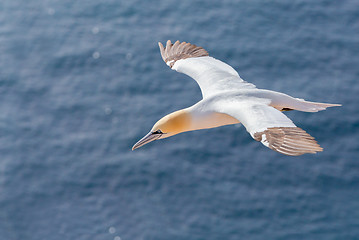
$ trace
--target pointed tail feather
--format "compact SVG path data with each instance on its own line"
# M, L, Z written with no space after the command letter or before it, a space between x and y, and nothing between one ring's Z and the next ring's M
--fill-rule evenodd
M302 100L300 98L300 101L304 104L302 105L303 109L304 110L300 109L301 111L316 112L324 110L329 107L333 107L342 106L341 104L331 104L327 103L313 102Z

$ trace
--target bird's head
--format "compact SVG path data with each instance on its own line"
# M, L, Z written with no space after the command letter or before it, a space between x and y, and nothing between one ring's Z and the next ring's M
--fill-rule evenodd
M132 148L132 151L152 141L169 137L177 134L183 132L190 130L191 121L191 117L189 113L184 109L172 113L165 116L155 123L150 132L137 142Z

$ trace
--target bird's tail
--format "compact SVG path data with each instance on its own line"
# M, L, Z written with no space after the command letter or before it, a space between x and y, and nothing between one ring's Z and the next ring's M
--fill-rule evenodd
M334 104L326 103L314 102L306 101L302 99L295 99L298 100L294 106L295 108L292 109L306 112L316 112L324 110L329 107L343 106L340 104Z

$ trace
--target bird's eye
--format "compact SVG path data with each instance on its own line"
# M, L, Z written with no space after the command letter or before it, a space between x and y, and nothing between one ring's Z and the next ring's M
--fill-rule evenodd
M153 134L162 134L162 131L160 130L156 130L158 131L153 132Z

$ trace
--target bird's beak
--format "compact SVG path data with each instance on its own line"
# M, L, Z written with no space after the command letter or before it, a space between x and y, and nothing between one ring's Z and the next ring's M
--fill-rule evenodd
M154 133L150 132L146 135L135 144L132 148L132 150L134 150L148 143L158 139L162 136L162 134Z

